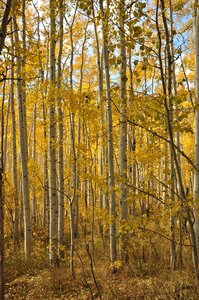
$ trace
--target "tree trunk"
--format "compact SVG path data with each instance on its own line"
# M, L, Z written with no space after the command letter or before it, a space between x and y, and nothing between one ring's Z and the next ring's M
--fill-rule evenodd
M116 238L116 208L115 191L115 187L114 164L114 159L113 136L112 113L111 93L110 86L110 79L109 62L108 39L107 33L108 27L108 21L104 11L103 4L103 0L100 0L100 8L102 15L102 26L103 42L104 64L105 68L106 88L106 94L107 112L108 134L108 159L109 181L110 203L110 217L111 221L110 228L110 258L112 265L113 263L112 271L115 272L114 263L117 259Z
M50 210L49 239L49 258L51 263L56 266L58 263L58 209L57 196L56 175L56 144L55 146L56 138L56 127L55 104L55 82L56 78L55 73L55 56L56 34L55 11L56 4L54 0L50 0L50 80L51 84L49 94L50 99L49 110L49 173L50 195Z
M3 94L1 106L1 128L0 147L1 152L0 161L0 299L3 300L4 298L5 281L4 272L4 223L4 203L3 186L3 182L4 164L3 166L4 161L3 156L4 158L4 152L3 154L4 146L4 111L5 93L6 81L4 81L3 86Z
M18 184L17 163L17 155L16 134L16 119L15 115L14 94L14 80L11 81L10 98L11 105L12 125L12 169L14 188L14 235L13 233L14 241L14 249L15 251L19 242L19 201ZM14 78L14 60L12 57L11 70L11 78ZM14 58L14 47L13 34L11 37L12 49L12 54Z
M126 72L126 60L125 31L124 27L125 17L125 0L121 0L119 3L119 7L120 41L120 54L121 58L120 75L120 132L119 155L120 180L120 199L121 219L123 228L125 228L125 223L127 222L128 214L127 189L127 184L126 186L127 176L127 125L126 114L127 106L126 83L127 79ZM120 236L120 258L124 264L127 259L127 235L123 231Z
M195 139L195 164L198 169L199 169L199 7L198 9L199 2L198 0L194 0L193 2L194 6L194 24L193 22L194 30L194 39L195 53L194 51L195 59L195 119L194 123L195 127L195 131L194 135ZM194 214L195 220L194 227L196 238L197 255L199 259L199 171L194 170Z
M24 217L24 244L25 254L26 258L30 257L31 251L31 230L30 209L29 186L28 164L27 149L27 139L26 130L25 125L26 127L26 122L24 118L25 114L26 107L24 105L24 98L23 100L24 95L21 77L22 71L22 59L20 53L20 49L16 49L17 63L17 80L18 102L18 120L19 130L20 150L21 156L22 178L23 199ZM16 45L20 45L17 23L16 22L16 14L13 17L14 28L15 34L15 41Z
M58 95L58 105L57 109L58 117L58 248L59 256L63 257L63 251L61 251L61 247L59 246L63 245L64 239L64 170L63 147L63 139L64 141L63 132L63 115L62 102L59 93L61 93L61 87L62 75L61 64L63 48L63 27L64 9L64 5L63 1L64 0L60 1L59 16L59 27L60 25L59 32L60 36L59 37L59 42L58 65L57 85Z
M36 101L34 105L33 116L33 141L32 158L35 165L36 163L36 137L37 119L37 103ZM37 221L37 206L35 186L34 182L33 181L32 194L32 225L36 225Z
M0 31L1 32L0 37L0 56L2 51L2 50L4 46L5 41L7 33L7 26L9 21L9 17L12 5L12 0L7 0L6 3L6 4L2 20Z

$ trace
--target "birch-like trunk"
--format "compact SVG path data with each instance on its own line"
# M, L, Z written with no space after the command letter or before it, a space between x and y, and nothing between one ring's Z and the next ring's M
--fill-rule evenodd
M12 172L14 187L14 232L13 236L14 240L14 249L15 251L19 242L19 201L18 184L17 163L17 153L16 132L16 120L15 113L14 92L14 80L11 81L10 96L11 115L12 117ZM14 59L12 59L11 66L11 78L14 78ZM13 34L11 37L12 51L12 55L14 55L14 47Z
M50 79L51 85L49 99L50 97L49 112L49 174L50 196L50 213L49 236L49 257L50 261L53 265L57 265L58 261L58 209L57 196L56 173L56 148L55 144L56 140L56 127L55 104L55 82L56 78L55 73L56 75L55 68L55 56L56 34L55 11L56 4L54 0L50 0Z
M134 124L132 127L132 138L129 142L130 145L129 146L130 150L133 154L133 156L130 167L130 171L133 189L133 193L132 210L132 214L135 215L136 209L136 183L136 164L134 154L136 150L136 132ZM130 80L129 101L130 108L131 106L134 111L134 100L133 93L134 95L133 84L133 76L132 63L131 59L132 59L131 49L129 49L129 70L130 76L129 74Z
M75 134L75 114L74 112L70 112L70 130L71 146L72 162L73 160L72 167L72 172L73 176L72 181L72 189L73 193L72 196L70 200L70 234L71 238L70 243L70 266L71 276L73 277L75 276L74 263L74 242L75 234L74 217L75 213L74 206L76 200L77 182L77 160L75 144L76 135ZM73 27L76 15L78 2L77 2L74 13L72 21L70 27L70 44L71 48L70 67L70 84L71 100L72 100L74 95L72 94L74 93L73 86L73 74L74 52L73 31Z
M64 5L63 1L64 0L60 1L59 16L59 42L58 65L57 84L58 96L58 100L57 98L58 105L57 109L58 119L58 248L59 256L63 256L63 251L61 251L61 245L63 245L64 239L64 170L63 147L63 113L61 97L60 97L59 93L61 93L62 70L61 63L63 48L63 27L64 9Z
M198 169L199 169L199 9L198 4L199 6L199 2L198 0L194 0L193 2L194 6L194 21L193 25L194 33L194 47L195 53L194 51L195 61L195 119L194 121L195 131L194 135L195 139L195 164ZM194 170L194 214L195 220L194 227L196 239L197 255L199 259L199 171Z
M112 270L115 272L114 263L117 259L116 238L116 208L115 191L115 187L114 164L114 158L113 137L113 133L112 110L111 96L110 81L109 59L108 42L108 38L107 34L108 28L108 22L107 17L104 11L103 0L100 0L100 8L102 15L102 26L103 42L104 64L105 69L106 89L106 96L107 112L108 134L108 159L109 181L110 204L110 242L110 259L113 266Z
M45 146L43 158L43 174L44 180L43 199L43 226L44 228L48 226L49 224L49 189L48 168L48 155L47 151L46 146ZM46 114L46 108L44 102L44 96L43 98L43 103L42 107L43 115L43 136L45 143L47 140L47 133Z
M173 108L172 91L173 77L172 70L172 66L173 62L172 61L171 42L170 35L167 23L167 21L165 13L165 5L164 0L161 0L162 12L162 17L164 26L166 43L165 48L166 64L167 76L168 80L167 85L167 90L164 91L164 94L166 106L168 105L168 111L166 111L166 114L170 114L167 117L169 124L167 125L171 127L172 132L172 139L174 135L173 128ZM175 199L174 194L175 196L175 170L174 159L173 146L174 145L170 144L170 182L171 180L170 189L171 208L170 211L170 234L171 238L170 249L170 264L172 269L176 269L176 251L175 230L175 216L173 212L173 208ZM166 103L168 100L168 104Z
M80 102L81 97L82 99L82 93L83 79L83 75L85 58L84 56L85 46L87 38L87 30L89 22L90 21L87 21L84 32L84 38L81 51L81 61L80 72L79 91L79 104ZM78 237L79 233L79 196L77 193L76 196L74 207L74 236L77 237ZM78 126L77 139L78 145L80 145L82 137L81 130L82 128L82 124L80 115L78 115ZM77 181L76 186L77 184L77 190L81 189L80 188L80 180L79 176L80 168L80 162L79 164L77 160ZM78 150L77 151L77 157L80 157L80 154Z
M1 155L0 158L0 299L4 299L5 280L4 271L4 256L5 252L4 245L4 203L3 184L4 164L4 152L3 154L4 148L4 111L5 95L6 81L4 81L2 94L3 94L1 105L1 115L0 130L1 134L0 141L0 151Z
M34 163L36 163L36 137L37 119L37 103L36 101L34 105L33 116L33 141L32 158ZM32 224L35 225L37 221L37 208L36 193L34 184L33 183L32 194Z
M24 104L24 98L23 100L24 94L23 87L21 78L22 74L22 59L20 53L20 49L16 49L17 65L17 69L16 71L18 80L17 81L18 103L18 120L19 132L20 152L21 156L22 178L22 190L24 214L24 246L25 254L26 258L30 257L31 251L31 230L30 209L29 185L28 165L27 146L26 121L24 117L26 114L26 108ZM15 41L16 45L20 45L17 23L16 22L16 16L14 14L13 19L15 35Z
M96 44L97 60L98 74L98 78L99 98L98 103L100 110L100 129L101 133L100 138L100 155L99 153L100 159L100 176L103 177L104 175L104 166L105 162L104 159L105 155L104 142L105 144L104 137L104 113L103 92L103 52L101 55L100 52L99 38L98 34L96 21L95 10L94 6L92 1L93 20ZM99 203L98 205L100 210L104 209L103 208L103 201L104 193L102 188L100 186L99 191ZM99 225L99 231L102 236L103 242L103 246L104 244L103 231L103 225L99 215L98 223Z
M120 179L120 198L121 220L123 228L124 231L126 220L127 222L128 214L127 190L126 180L127 182L127 125L126 114L127 106L126 83L127 79L126 72L126 59L125 30L124 26L125 18L125 0L121 0L119 3L119 13L120 35L120 54L121 58L120 75L120 127L119 150L119 157ZM120 259L125 262L127 258L127 236L123 231L120 236Z

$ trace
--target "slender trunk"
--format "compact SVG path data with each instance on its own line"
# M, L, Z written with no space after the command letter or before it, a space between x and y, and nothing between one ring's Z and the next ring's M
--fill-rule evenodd
M110 228L110 259L113 265L112 271L115 272L114 263L117 259L116 238L116 208L115 191L115 187L114 164L114 155L113 140L112 107L111 98L110 79L109 62L108 39L107 33L108 25L108 21L104 11L103 4L103 0L100 0L100 8L102 15L102 26L103 42L104 64L105 68L106 88L106 94L107 112L108 134L108 159L109 181L110 203L110 217L111 221Z
M193 2L194 6L194 39L195 53L194 51L195 59L195 118L194 122L195 130L195 164L198 169L199 169L199 7L198 9L199 2L198 0L194 0ZM194 214L195 220L194 227L196 238L197 255L199 260L199 200L198 202L199 196L199 171L194 170Z
M174 135L173 130L173 113L172 90L172 60L171 51L170 36L168 28L167 21L165 14L164 8L165 8L164 0L161 0L162 12L162 16L165 33L166 42L165 49L166 64L167 68L166 69L168 74L167 75L168 80L167 85L167 90L166 87L166 77L161 79L164 81L163 85L164 91L164 98L167 117L172 135L172 139ZM172 269L176 269L176 254L175 231L175 217L173 211L173 207L175 199L174 195L175 193L175 180L174 157L173 148L171 144L170 147L170 178L171 182L170 187L170 197L171 201L170 218L170 233L171 237L170 252L170 264Z
M87 38L87 30L89 22L87 21L84 32L84 38L82 46L81 55L80 77L79 90L79 100L81 99L82 95L83 76L84 60L84 56L85 46ZM74 208L74 233L75 237L78 237L79 233L79 196L77 193L76 196ZM78 126L77 139L78 145L80 145L82 136L81 135L81 119L79 114L78 117ZM80 165L77 160L77 190L79 190L80 186L80 179L78 173L79 175L80 169ZM77 153L77 157L81 156L80 155L78 150Z
M43 199L43 226L44 228L48 226L46 225L49 225L49 190L48 185L49 187L48 172L48 155L47 151L46 146L43 147L45 147L44 151L43 162L43 174L44 180ZM43 103L42 107L43 113L43 137L45 142L47 142L47 133L46 114L46 108L44 103ZM44 101L44 97L43 100Z
M134 155L133 156L132 161L130 167L130 173L132 174L131 179L132 177L133 191L132 210L132 214L135 215L136 211L136 199L135 201L136 195L136 164ZM133 93L134 93L133 88L133 74L131 58L132 58L131 49L129 49L129 65L130 79L130 83L129 100L129 104L132 109L134 109ZM130 142L129 140L130 146L130 151L134 152L133 153L133 154L135 153L136 149L136 134L135 127L133 124L132 131L132 138Z
M103 92L103 62L102 58L103 54L103 52L101 56L100 51L99 38L98 36L96 20L94 6L92 1L93 20L96 44L97 57L98 77L99 98L98 103L100 110L100 129L101 133L100 138L100 176L103 177L104 175L104 166L105 162L104 160L105 154L104 143L105 145L104 136L104 113ZM100 186L99 191L99 203L98 205L100 210L104 209L103 208L103 197L105 196L102 188ZM98 223L99 225L99 231L102 236L103 242L103 246L104 244L103 231L103 225L99 215Z
M120 54L121 58L120 75L120 113L121 111L120 120L120 133L119 154L120 180L120 198L121 220L123 226L127 222L128 214L127 190L126 182L127 180L127 126L126 113L127 107L126 84L127 79L126 72L126 60L125 31L124 27L125 19L125 0L121 0L119 3L119 13L120 35ZM122 232L120 236L120 258L124 263L127 259L127 235Z
M50 80L51 84L50 91L49 120L49 173L50 195L50 212L49 245L49 257L50 261L53 265L57 265L58 263L58 214L57 192L56 179L56 149L55 145L56 137L56 127L55 104L55 82L56 78L55 73L55 56L56 34L55 11L55 0L50 0Z
M5 93L6 81L4 81L3 86L3 94L1 106L1 128L0 147L1 152L0 163L0 299L3 300L4 298L5 281L4 272L4 223L4 203L3 186L3 182L4 164L3 166L4 160L3 158L4 154L3 152L4 148L4 111Z
M172 0L169 0L170 18L170 38L171 48L172 74L171 73L172 79L172 92L174 96L177 96L177 92L176 75L175 61L174 48L174 41L173 34L174 30L173 25L174 25L173 20L173 5ZM180 235L179 256L179 264L181 268L182 266L182 245L183 241L182 228L182 218L183 218L182 214L180 214L179 219L179 231ZM180 141L180 131L179 126L177 126L176 139L176 144L179 149L181 148ZM176 116L177 122L179 122L178 119L178 110L177 103L174 109ZM181 156L179 151L178 153L178 160L180 168L181 170ZM180 191L179 185L177 181L177 192ZM182 195L179 196L182 198Z
M70 222L70 271L71 275L74 279L75 276L74 263L74 226L73 209L73 204L71 201L69 205Z
M59 16L59 42L58 65L57 85L58 95L58 105L57 109L58 117L58 247L59 255L63 257L63 251L60 251L60 246L63 245L64 239L64 170L63 147L63 139L64 141L63 132L63 115L62 102L59 93L61 93L61 87L62 75L61 64L63 48L63 27L64 9L64 5L63 1L64 0L60 1Z
M21 80L22 88L22 95L23 107L22 105L23 111L24 129L25 133L25 137L27 140L27 125L26 106L26 73L25 73L27 49L26 48L26 0L22 0L22 45L21 64L21 72L22 82ZM28 161L28 143L25 143L26 148L25 149L26 155Z
M70 262L70 266L71 276L75 278L74 265L74 240L75 236L74 223L74 217L75 213L74 206L76 200L77 182L77 160L75 144L75 114L74 112L70 112L70 125L71 151L73 163L72 174L73 174L72 183L72 187L73 193L72 198L70 201L70 225L71 241ZM71 25L70 26L70 44L71 48L70 67L70 81L71 97L71 101L73 97L73 73L74 53L73 32L73 27L75 20L77 9L78 2L77 2L74 13Z
M4 170L6 170L7 158L8 155L7 154L8 148L7 150L8 146L7 148L8 144L8 139L9 123L10 108L10 104L11 100L9 95L7 110L6 114L5 127L5 133L4 148L3 152L4 154L3 161L4 159Z
M23 100L24 95L21 77L22 71L22 59L20 53L20 49L16 49L17 63L17 77L18 105L18 121L19 129L20 151L21 156L22 178L23 199L24 219L24 246L25 254L26 258L30 257L31 251L31 230L30 209L29 185L28 165L27 148L26 123L24 117L26 108L24 104L24 98ZM16 22L16 14L13 17L14 28L15 34L15 41L16 45L20 45L17 23Z
M12 125L12 172L14 187L14 235L13 233L14 241L14 250L16 250L17 246L19 243L19 198L18 187L18 183L17 164L18 166L17 159L17 155L16 134L16 120L15 113L14 92L14 80L11 81L10 98L11 105ZM11 78L14 78L14 59L12 59L11 68ZM14 45L13 36L11 36L12 50L12 54L14 58Z
M36 101L34 105L33 118L33 145L32 158L35 165L36 162L36 137L37 117L37 103ZM37 213L36 215L37 210L36 195L35 187L33 184L32 199L32 224L35 225L36 225L37 219Z

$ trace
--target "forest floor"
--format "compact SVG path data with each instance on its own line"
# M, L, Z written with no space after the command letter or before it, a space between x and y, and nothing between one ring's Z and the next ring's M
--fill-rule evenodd
M21 267L20 272L15 270L7 277L6 288L6 294L5 299L11 299L15 300L24 299L78 299L83 300L90 299L119 300L166 299L199 299L199 296L194 286L194 275L186 270L180 271L172 271L164 268L160 269L157 262L157 273L147 272L147 268L140 270L140 275L133 270L130 265L123 269L120 268L114 275L108 270L107 265L99 261L94 269L94 278L87 262L84 269L77 268L75 279L70 276L68 267L64 264L56 269L45 266L41 266L33 264L26 265L18 262Z
M85 300L89 299L118 300L165 300L169 299L184 300L199 300L199 294L196 287L191 252L184 248L182 259L182 267L173 272L169 266L169 249L167 241L162 240L159 245L155 252L154 247L145 245L129 243L128 257L128 261L125 267L122 266L120 261L116 261L115 267L117 273L113 274L110 263L108 254L108 244L103 246L96 238L95 245L94 260L92 260L90 252L92 252L90 244L80 240L78 245L75 249L74 262L75 277L70 276L69 255L69 248L66 247L63 251L64 256L58 268L53 268L48 261L48 248L41 244L41 237L34 245L34 252L29 260L24 260L23 251L14 253L13 247L9 245L6 250L5 269L5 300L11 300L30 299L34 300L39 299L74 299Z

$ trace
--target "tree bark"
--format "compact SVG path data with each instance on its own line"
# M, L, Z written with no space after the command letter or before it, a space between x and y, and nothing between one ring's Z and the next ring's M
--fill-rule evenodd
M26 258L30 257L31 251L31 231L30 208L29 185L28 165L27 148L27 139L26 130L25 125L26 127L26 122L24 118L25 114L26 107L24 105L24 101L23 97L24 95L21 76L22 72L22 59L20 53L20 49L15 49L17 58L17 80L18 102L18 120L19 130L20 150L21 156L22 178L23 199L24 215L24 246L25 254ZM18 30L16 19L16 14L13 17L14 28L15 34L15 41L16 45L20 45Z
M121 58L120 75L120 113L121 111L120 118L120 126L119 149L119 157L120 179L120 198L121 220L124 231L125 231L125 225L127 221L128 215L127 189L126 183L127 179L127 123L126 116L127 106L126 83L127 79L126 72L126 48L125 41L126 43L125 34L125 30L124 26L125 20L125 0L121 0L119 3L119 13L120 35L120 54ZM126 235L123 231L120 236L120 258L124 264L127 259L127 233Z
M4 268L4 256L5 252L4 245L4 202L3 187L3 183L4 163L4 152L3 154L4 146L4 113L5 93L6 81L4 81L3 86L3 94L1 106L1 128L0 147L1 152L0 161L0 299L3 300L4 298L5 281Z
M7 0L5 10L4 12L2 21L0 31L0 56L2 51L2 50L4 46L5 41L7 33L7 26L9 22L9 17L12 6L12 0Z
M59 14L59 43L58 64L57 85L58 95L57 104L58 104L57 108L58 120L58 248L59 256L63 257L63 251L61 251L61 245L63 245L64 239L64 170L63 141L64 137L63 136L63 117L62 100L59 94L61 92L62 72L62 68L61 64L63 48L63 27L64 9L64 5L63 1L64 0L60 1Z
M50 0L50 80L51 84L49 94L50 99L49 110L49 173L50 195L50 210L49 239L49 260L55 267L58 263L58 209L57 196L56 173L56 127L55 104L55 82L56 78L55 65L55 55L56 37L56 33L55 12L56 4L54 0Z
M18 186L17 161L17 154L16 133L16 120L15 113L14 92L14 80L11 81L10 96L11 107L12 123L12 169L14 188L14 237L14 249L15 251L19 242L19 197ZM11 68L11 78L14 78L14 60L12 57ZM14 58L14 45L13 34L11 37L12 49L12 54Z
M199 7L198 9L199 2L198 0L194 0L193 2L194 8L194 21L193 25L194 33L194 45L195 67L195 119L194 121L195 131L194 135L195 139L195 164L198 169L199 167ZM199 259L199 172L195 170L194 173L194 215L195 219L194 228L196 237L196 241L197 253Z
M115 272L114 263L117 259L116 238L116 208L115 191L115 187L114 164L114 158L113 137L113 133L112 110L111 96L110 79L109 62L108 39L107 33L108 27L108 22L107 17L104 11L103 0L100 0L100 8L102 16L102 26L103 42L104 64L105 69L106 89L107 116L108 130L108 159L109 181L110 203L110 232L110 259L113 266L111 271Z

